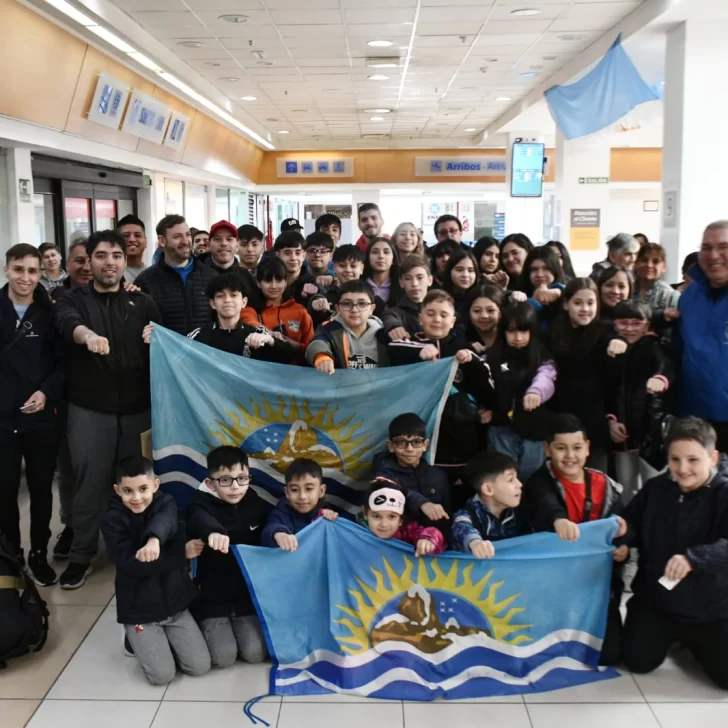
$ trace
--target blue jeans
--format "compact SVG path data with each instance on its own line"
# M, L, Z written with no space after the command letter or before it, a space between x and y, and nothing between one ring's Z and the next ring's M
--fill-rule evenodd
M524 484L541 466L545 460L545 455L542 442L524 439L509 425L496 426L490 425L488 429L488 449L509 455L517 462L520 480Z

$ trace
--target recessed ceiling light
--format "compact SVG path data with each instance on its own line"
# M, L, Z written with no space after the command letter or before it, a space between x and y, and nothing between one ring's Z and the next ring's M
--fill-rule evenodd
M218 68L222 66L222 62L211 61L207 61L209 62L205 62L204 66L209 67Z
M257 97L251 95L241 96L241 100L246 101L256 101L257 99Z
M529 17L541 14L542 10L535 8L524 8L522 9L516 9L510 12L510 16L523 17Z
M375 59L367 60L367 67L372 68L391 68L399 66L399 61L397 60L384 59L380 60Z
M495 63L499 61L499 59L495 57L491 57L489 58L485 58L484 61L488 63Z
M511 101L512 99L511 97L505 96L500 96L495 98L495 101Z
M466 91L478 90L476 89L479 87L473 86L469 86L465 87L459 87L459 90Z
M290 134L290 131L286 130L280 130L276 133L284 135Z
M239 81L239 77L234 77L231 76L227 77L222 77L219 79L221 82L232 83Z
M367 108L369 109L364 109L364 112L368 113L379 114L383 114L390 113L392 109L386 108Z
M257 61L256 64L258 66L262 66L269 67L274 65L274 63L269 61Z
M368 80L375 81L382 81L389 80L389 76L384 75L380 74L376 74L374 75L368 76Z
M371 40L366 43L370 47L389 47L393 45L393 42L388 40Z
M550 55L546 56L542 56L542 60L546 61L550 61L557 60L558 57L554 55Z
M537 77L539 74L536 72L531 71L527 72L525 72L518 74L522 77L529 78Z
M477 129L473 127L469 128L467 128L466 127L465 132L473 132L477 131Z
M582 39L582 35L570 34L565 34L558 36L559 40L567 42L577 41Z
M218 19L228 23L239 24L246 23L250 19L248 16L239 14L225 14L218 17Z
M204 42L198 41L181 41L176 45L187 48L201 48L205 46Z
M384 117L380 116L372 116L371 118L370 116L370 121L376 122L383 121Z

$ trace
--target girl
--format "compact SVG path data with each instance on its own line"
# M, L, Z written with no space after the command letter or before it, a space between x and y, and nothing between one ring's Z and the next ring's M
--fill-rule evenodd
M468 316L466 322L466 336L472 350L481 355L495 344L505 296L503 291L499 286L479 284L470 289L467 297L468 305Z
M462 249L460 245L454 241L448 239L438 243L431 249L432 271L434 283L434 287L442 288L444 279L444 271L448 261L451 256Z
M420 557L429 554L438 554L445 550L446 545L444 536L437 528L423 526L414 521L405 521L405 510L406 496L400 486L393 481L383 477L378 477L372 481L366 496L362 512L357 518L357 522L369 530L380 539L388 540L394 537L415 547L415 556Z
M558 259L554 252L547 246L541 246L533 249L527 256L523 266L523 271L517 285L518 289L528 296L528 301L537 312L541 321L545 324L553 320L560 309L559 304L564 288L564 276Z
M385 304L391 300L394 305L401 297L402 293L399 283L399 265L393 244L387 238L377 238L369 244L367 249L363 277L373 290L375 295Z
M632 279L626 269L614 265L605 269L600 276L598 282L601 316L601 321L610 322L614 320L614 309L620 302L632 299Z
M395 229L392 237L399 262L409 255L417 255L424 256L424 243L422 233L413 223L405 222L399 224Z
M625 353L627 346L625 341L617 338L609 326L599 322L599 306L597 285L589 278L576 278L567 284L562 297L564 307L550 328L547 345L553 356L559 375L550 408L557 412L574 414L585 425L591 445L591 452L588 462L588 466L606 473L607 467L607 451L610 441L607 399L618 373L613 357Z
M549 241L546 245L554 252L560 261L566 282L576 277L570 255L565 245L559 241Z
M634 298L649 305L652 312L662 312L669 308L677 308L680 293L662 279L667 269L665 249L657 243L647 243L640 248L635 265L635 283Z
M476 283L479 277L478 263L472 253L461 249L453 254L449 259L445 267L443 277L443 288L455 299L455 310L458 323L463 323L467 321L468 306L467 301L467 295Z
M500 265L500 249L497 240L492 237L486 236L479 239L476 243L473 249L473 253L478 263L481 276L487 276L495 274Z
M262 258L256 272L256 277L264 300L263 304L249 305L241 311L241 321L253 326L263 326L280 339L289 342L296 353L296 357L291 363L300 363L306 348L313 338L314 332L313 322L307 310L292 298L283 301L287 283L287 269L279 257Z
M496 345L485 354L494 380L492 416L488 430L488 448L509 455L519 464L519 480L525 482L544 463L543 441L547 438L546 414L539 408L554 395L556 372L554 363L541 341L539 318L529 303L511 303L503 310Z
M523 265L528 254L534 247L531 241L526 235L520 233L517 233L506 236L501 243L501 266L508 276L509 280L507 286L510 289L514 289L523 269Z

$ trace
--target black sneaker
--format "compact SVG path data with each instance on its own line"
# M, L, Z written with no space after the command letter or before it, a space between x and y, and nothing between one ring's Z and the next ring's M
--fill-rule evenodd
M73 530L66 526L57 538L57 542L53 551L54 558L57 560L64 560L69 558L71 548L73 539Z
M45 587L54 585L58 579L57 575L53 568L48 564L46 552L43 550L31 550L29 554L28 563L28 568L33 579L38 586Z
M85 583L87 576L91 574L93 570L91 564L83 564L70 562L66 569L60 577L60 585L63 590L71 590L79 588Z
M124 630L123 647L124 653L126 657L135 657L135 653L133 648L130 643L125 631Z

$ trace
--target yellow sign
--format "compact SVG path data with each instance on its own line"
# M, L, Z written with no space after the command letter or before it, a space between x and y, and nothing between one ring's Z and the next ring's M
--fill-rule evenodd
M600 243L600 209L571 209L570 224L570 241L569 248L572 250L598 250Z

